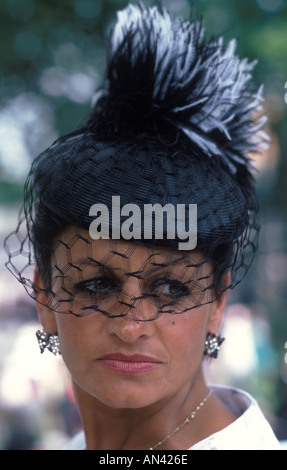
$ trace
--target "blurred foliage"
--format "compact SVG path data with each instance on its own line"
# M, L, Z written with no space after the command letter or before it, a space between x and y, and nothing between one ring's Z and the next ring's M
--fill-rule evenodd
M0 204L14 203L20 201L23 196L23 185L19 183L13 183L6 181L0 181Z

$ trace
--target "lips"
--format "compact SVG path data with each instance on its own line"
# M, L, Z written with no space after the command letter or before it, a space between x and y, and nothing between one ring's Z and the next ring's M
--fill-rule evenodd
M162 363L154 357L140 354L128 355L116 352L118 353L110 353L105 355L98 360L103 366L107 368L118 372L127 373L138 373L151 371L158 367Z

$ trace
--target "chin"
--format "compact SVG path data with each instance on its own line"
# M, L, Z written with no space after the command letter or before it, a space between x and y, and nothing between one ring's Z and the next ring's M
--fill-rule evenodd
M163 398L163 393L153 389L153 387L141 385L133 386L130 382L123 387L123 383L113 387L106 387L96 388L91 394L92 396L105 405L111 408L118 409L138 409L150 406Z

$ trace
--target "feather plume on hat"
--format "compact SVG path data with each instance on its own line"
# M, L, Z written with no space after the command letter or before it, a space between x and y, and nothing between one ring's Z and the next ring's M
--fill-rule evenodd
M251 167L251 161L247 154L257 152L260 146L264 147L268 146L268 135L262 129L267 120L262 112L262 86L255 93L250 84L252 71L257 61L250 62L246 59L241 60L235 55L236 41L232 39L225 48L222 38L205 41L202 20L191 22L179 18L173 19L165 9L161 13L156 7L148 8L141 3L137 5L130 5L122 11L118 12L118 20L112 32L110 43L110 50L105 83L95 96L93 113L88 124L90 128L98 126L100 120L103 127L113 129L113 132L127 136L137 133L163 134L173 128L174 135L185 135L191 144L210 157L220 157L232 173L236 173L239 167Z

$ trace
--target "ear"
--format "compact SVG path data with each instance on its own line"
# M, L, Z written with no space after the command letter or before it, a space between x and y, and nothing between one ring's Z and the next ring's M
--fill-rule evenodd
M209 332L218 334L220 330L223 321L228 295L228 290L226 289L219 298L210 304L210 312L207 324L207 333ZM224 279L224 286L227 287L230 282L230 274L228 273Z
M41 323L43 327L46 332L51 334L55 334L57 330L57 325L55 315L53 311L49 306L49 294L45 288L43 281L37 267L34 272L34 285L35 297L37 302L37 306L38 316Z

